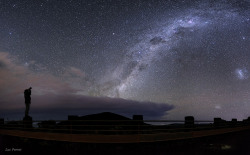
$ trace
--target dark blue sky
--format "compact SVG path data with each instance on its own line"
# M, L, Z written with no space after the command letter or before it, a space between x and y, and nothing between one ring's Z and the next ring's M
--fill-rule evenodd
M240 1L162 1L156 0L138 1L119 1L115 0L105 1L98 0L84 1L53 0L27 1L10 0L0 2L0 96L0 107L3 117L10 117L14 113L22 113L24 108L23 97L23 89L33 86L31 111L38 113L41 108L39 116L46 118L44 111L54 109L56 113L65 113L74 111L80 115L88 113L86 109L96 109L96 112L111 111L126 114L138 113L147 114L152 118L182 119L187 115L193 115L198 119L211 119L215 117L221 117L228 120L234 117L240 119L248 117L250 113L250 81L249 77L250 61L250 1ZM118 98L129 100L127 105L113 102L108 106L99 102L109 97L118 102ZM88 99L97 97L98 103L91 104ZM151 106L136 106L143 104L148 105L149 101ZM131 100L135 103L134 107L130 104ZM78 102L83 106L75 107ZM148 109L152 109L152 113L147 113ZM65 104L67 108L61 109ZM82 113L78 112L82 107ZM157 115L154 111L160 111Z

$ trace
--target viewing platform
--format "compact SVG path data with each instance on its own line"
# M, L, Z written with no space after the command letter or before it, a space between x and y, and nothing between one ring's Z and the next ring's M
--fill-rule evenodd
M0 120L0 135L5 135L28 138L45 140L73 142L94 143L132 143L155 142L178 140L196 138L217 135L248 130L250 130L249 118L240 122L235 119L231 121L226 121L219 118L214 118L214 121L198 121L193 118L195 117L189 116L185 117L185 120L143 120L143 116L139 115L133 115L133 120L113 113L101 113L99 114L89 115L80 117L78 116L69 116L67 120L60 120L32 121L32 118L28 121L24 119L23 121L8 121Z

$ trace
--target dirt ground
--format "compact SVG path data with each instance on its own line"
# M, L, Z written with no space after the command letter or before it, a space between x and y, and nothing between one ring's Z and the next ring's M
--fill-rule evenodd
M197 155L204 155L210 154L214 155L218 154L221 155L225 154L250 155L250 131L243 131L239 132L231 133L221 135L190 139L164 142L146 143L122 144L95 144L77 143L63 142L51 141L39 140L23 138L8 136L0 135L0 155L11 154L35 155L43 154L47 155L51 154L62 155L66 154L73 155L81 154L82 155L96 155L94 154L103 155L109 154L120 155L141 155L139 154L148 155L176 155L190 155L188 154Z

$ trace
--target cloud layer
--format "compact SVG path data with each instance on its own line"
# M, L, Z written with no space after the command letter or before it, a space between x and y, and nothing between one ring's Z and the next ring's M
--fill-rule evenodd
M46 71L46 69L34 62L23 64L19 63L16 59L8 54L9 53L0 52L0 111L3 115L10 116L15 113L22 114L25 107L24 102L23 91L31 86L32 86L32 97L31 114L39 114L39 118L35 118L38 119L47 118L46 115L53 114L58 116L60 115L75 114L82 115L107 111L116 113L128 116L132 116L134 114L143 114L147 118L159 118L166 114L166 112L174 108L173 106L165 103L142 102L122 99L120 98L98 97L92 97L78 94L82 94L83 90L89 88L83 88L80 81L86 81L86 76L84 72L77 68L72 67L68 67L62 77L55 76ZM36 66L36 69L32 69L32 67Z

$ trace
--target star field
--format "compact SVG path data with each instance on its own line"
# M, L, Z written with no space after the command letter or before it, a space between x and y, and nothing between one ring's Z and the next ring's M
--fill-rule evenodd
M215 117L221 117L225 119L237 118L242 119L250 116L250 81L249 77L250 65L250 5L249 1L192 1L163 1L159 0L135 1L122 1L112 0L108 1L98 0L81 1L65 0L60 1L52 0L31 1L27 0L0 1L0 52L8 53L10 64L14 63L18 66L23 67L28 70L27 76L22 77L27 87L31 84L34 89L34 96L49 93L60 94L68 93L67 88L71 89L72 94L94 97L108 97L145 102L164 103L175 107L167 112L161 118L174 119L182 119L187 115L192 115L199 119L211 119ZM47 77L56 81L61 81L60 85L51 83L47 88L35 83L40 80L45 83ZM39 75L35 79L32 75ZM43 81L39 77L44 77ZM5 88L0 91L5 92ZM3 56L6 61L7 57Z

